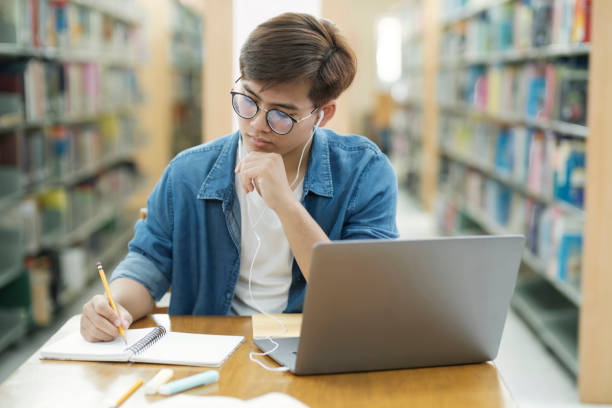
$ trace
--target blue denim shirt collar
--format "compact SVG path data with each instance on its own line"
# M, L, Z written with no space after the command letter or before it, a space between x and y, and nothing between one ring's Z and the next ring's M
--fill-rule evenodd
M234 191L235 178L233 171L228 171L228 169L234 169L236 164L236 157L235 153L237 148L239 131L232 135L230 143L225 144L218 157L215 162L213 167L204 180L200 188L197 199L215 199L225 201L229 198Z
M233 171L227 169L234 169L236 157L235 153L238 145L239 130L231 136L231 142L226 144L220 153L213 167L201 185L197 199L214 199L229 202L234 201L229 199L235 190L235 179ZM320 196L333 198L333 186L330 162L330 155L327 135L323 132L316 131L313 138L310 156L304 182L304 196L310 191Z

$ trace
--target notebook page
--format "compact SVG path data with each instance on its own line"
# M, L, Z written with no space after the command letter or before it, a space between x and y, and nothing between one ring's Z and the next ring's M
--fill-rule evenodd
M244 337L238 336L198 334L175 332L167 332L163 337L141 353L132 357L129 361L138 362L198 366L207 366L216 367L220 366L231 353L244 341Z
M136 329L126 330L126 335L128 346L125 345L122 338L119 337L109 342L89 342L84 339L79 332L74 332L59 340L51 344L43 346L40 352L40 359L80 360L83 361L127 361L129 357L129 353L125 352L125 348L133 344L152 330L148 328L146 329Z

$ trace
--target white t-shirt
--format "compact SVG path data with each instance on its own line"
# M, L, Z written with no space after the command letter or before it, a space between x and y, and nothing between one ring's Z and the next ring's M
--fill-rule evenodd
M291 269L293 257L280 220L274 211L268 207L256 190L247 195L242 188L238 175L236 175L235 184L241 211L241 233L240 266L239 276L231 306L231 313L238 315L251 315L255 313L260 313L260 309L268 313L282 313L286 307L292 278L292 273ZM293 191L297 198L301 199L303 184L303 179ZM252 267L251 287L253 300L249 292L249 277ZM261 241L257 252L258 244L257 235Z

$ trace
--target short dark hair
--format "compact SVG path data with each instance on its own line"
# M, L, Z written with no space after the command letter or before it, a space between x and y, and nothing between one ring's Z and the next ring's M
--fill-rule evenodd
M308 14L298 13L285 13L266 21L255 28L251 33L241 49L239 62L242 78L262 82L265 88L275 85L302 80L311 81L311 88L308 96L315 106L320 106L338 97L353 81L356 71L356 57L347 40L339 31L334 23L326 19L321 19Z

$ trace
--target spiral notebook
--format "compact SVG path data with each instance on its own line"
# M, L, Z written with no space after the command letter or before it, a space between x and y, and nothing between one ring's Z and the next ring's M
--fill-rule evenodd
M110 342L89 342L82 338L79 332L74 332L57 341L42 347L40 351L40 359L93 361L133 362L197 366L219 367L243 341L244 337L240 336L197 334L177 332L168 332L162 325L154 328L126 330L127 346L120 337Z

